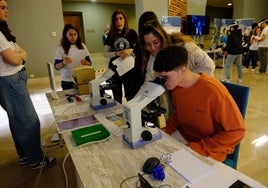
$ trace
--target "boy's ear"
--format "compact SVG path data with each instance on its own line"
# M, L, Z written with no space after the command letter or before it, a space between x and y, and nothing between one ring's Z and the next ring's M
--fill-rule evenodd
M183 74L186 72L187 68L188 67L184 66L180 68L182 69L181 70Z

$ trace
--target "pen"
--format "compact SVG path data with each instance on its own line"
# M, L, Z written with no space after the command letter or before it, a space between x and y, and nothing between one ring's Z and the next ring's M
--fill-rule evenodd
M71 96L69 96L68 98L67 96L67 100L69 103L73 103L73 100Z
M75 98L77 101L78 102L83 102L81 98L79 96L75 96Z

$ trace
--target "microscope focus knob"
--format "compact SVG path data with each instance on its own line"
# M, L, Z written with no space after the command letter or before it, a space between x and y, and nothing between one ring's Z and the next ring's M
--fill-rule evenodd
M107 100L105 99L101 99L100 102L101 105L103 106L107 104Z
M146 141L148 141L152 140L152 133L150 131L146 130L144 130L141 134L142 139Z

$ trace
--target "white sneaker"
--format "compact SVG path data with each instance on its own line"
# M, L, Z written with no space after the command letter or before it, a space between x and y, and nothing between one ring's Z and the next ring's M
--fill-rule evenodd
M248 70L248 68L243 68L243 71L247 72Z
M238 83L242 83L242 79L238 79Z
M226 82L230 83L231 82L230 79L225 79L221 81Z
M255 70L256 69L251 69L251 72L254 72Z
M52 166L53 165L56 163L56 158L52 157L47 157L45 156L44 158L39 161L35 162L37 163L30 164L30 169L38 169Z

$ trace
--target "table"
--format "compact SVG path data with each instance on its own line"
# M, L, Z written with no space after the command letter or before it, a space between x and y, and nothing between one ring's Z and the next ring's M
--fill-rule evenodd
M56 124L58 124L65 121L79 118L98 113L106 114L107 116L112 113L116 113L117 114L122 113L122 108L118 105L112 109L114 111L112 112L108 109L106 109L95 111L90 107L90 101L89 95L82 95L78 96L82 99L82 102L78 102L75 98L76 97L72 97L73 101L71 104L67 99L68 95L67 97L65 91L57 91L58 99L55 100L51 95L51 93L47 93L45 94L53 114L55 118ZM58 132L59 143L62 147L63 141L61 132ZM52 137L58 137L56 136L52 135L54 136Z
M204 50L207 54L211 54L212 52L213 56L213 60L215 64L216 61L216 55L220 53L221 53L222 50L219 48L218 49L210 50ZM225 56L222 56L222 63L221 67L224 67L225 60Z
M153 142L142 147L133 150L122 142L122 129L117 127L107 120L101 115L96 115L97 119L102 122L111 133L109 140L104 142L75 148L70 133L64 133L63 136L67 147L77 170L77 174L79 178L78 182L81 182L81 187L96 187L100 188L113 187L120 187L120 183L125 179L129 177L138 175L138 172L142 172L141 170L142 166L146 159L153 156L157 157L161 157L161 155L175 151L183 146L180 143L176 144L177 143L172 137L164 136L161 140ZM187 182L180 178L179 174L176 173L170 168L165 169L165 173L168 174L166 180L172 185L183 185ZM138 178L132 178L134 180L126 181L123 187L135 187ZM154 185L159 185L163 182L155 182ZM150 178L144 176L148 179Z
M53 99L53 98L50 93L47 93L45 94L51 108L54 116L55 116L57 122L64 121L68 119L73 119L71 118L78 117L80 113L81 115L85 114L89 112L89 96L87 95L81 95L80 98L84 101L82 102L77 102L73 96L73 102L71 103L67 100L67 96L65 96L65 92L63 91L57 91L58 99Z
M262 185L254 180L225 165L210 158L205 157L198 154L175 139L162 131L162 138L153 142L136 149L132 149L127 145L123 143L122 138L123 130L107 119L107 113L102 111L101 113L96 112L95 117L108 129L111 134L110 138L106 141L98 143L84 145L77 147L74 143L70 132L64 132L62 135L75 167L78 187L90 188L93 187L103 188L112 187L118 188L123 181L126 180L121 187L135 187L139 177L137 177L127 180L126 179L133 176L137 176L139 172L142 173L142 166L146 159L150 157L156 157L160 158L163 154L167 154L172 153L182 148L184 148L196 156L201 160L215 168L215 172L211 175L206 177L196 184L191 185L187 184L192 188L196 187L227 187L238 179L239 179L254 187L262 188L267 186ZM164 182L154 180L150 175L143 175L152 185L157 187L164 184L168 184L172 187L181 187L186 188L187 182L183 177L169 166L167 165L164 170L166 175ZM80 117L82 113L71 114L65 117ZM83 112L85 116L90 112ZM64 121L61 116L60 121ZM88 111L92 111L89 108Z

